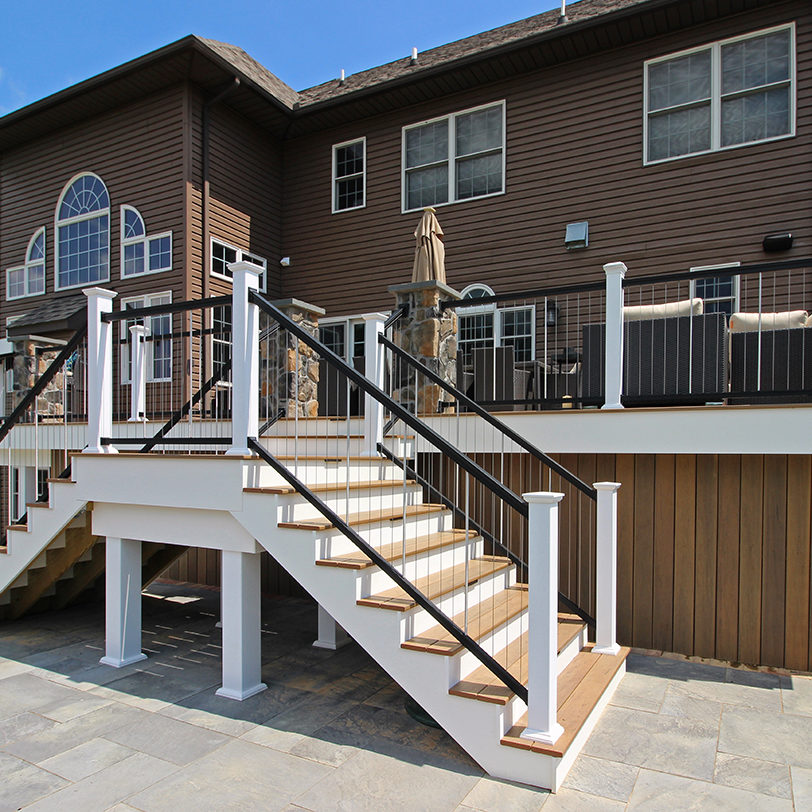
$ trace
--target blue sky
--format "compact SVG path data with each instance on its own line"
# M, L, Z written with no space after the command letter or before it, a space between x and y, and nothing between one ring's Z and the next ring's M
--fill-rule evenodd
M113 0L0 0L0 116L191 33L238 44L298 91L337 76L341 68L350 74L409 54L413 46L424 50L559 6L554 0L441 0L409 2L402 0L261 0L139 0L130 3Z

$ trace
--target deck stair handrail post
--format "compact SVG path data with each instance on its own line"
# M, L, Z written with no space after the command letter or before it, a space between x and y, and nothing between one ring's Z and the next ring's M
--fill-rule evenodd
M622 380L623 370L623 309L624 299L623 282L627 269L623 262L611 262L603 266L606 278L605 311L606 315L605 334L605 365L604 370L605 380L603 409L621 409Z
M245 261L228 264L229 271L233 274L232 336L232 445L226 455L249 456L253 453L248 446L248 437L258 437L259 419L259 314L257 305L249 301L249 291L258 291L261 268Z
M614 482L598 482L593 484L597 492L596 523L597 527L596 550L596 641L593 651L597 653L615 655L621 650L616 638L617 595L617 493L621 483Z
M97 287L83 289L83 293L87 296L88 316L88 359L87 380L88 428L86 453L118 453L112 445L102 445L102 438L112 436L112 401L113 397L112 360L113 347L112 342L113 323L102 319L102 315L113 311L113 299L117 296L116 292Z
M521 736L546 744L554 744L564 730L557 722L558 594L558 543L559 503L565 494L557 492L523 493L523 498L528 504L528 580L529 584L528 605L528 701L527 727Z
M130 345L131 349L131 415L127 422L147 422L146 415L146 346L145 342L147 330L146 325L132 325L129 329L131 337Z
M364 325L365 376L379 389L384 389L384 355L383 348L379 342L379 338L383 333L386 320L386 315L382 313L363 314ZM364 455L377 456L379 444L383 442L384 407L380 401L365 392L364 415Z

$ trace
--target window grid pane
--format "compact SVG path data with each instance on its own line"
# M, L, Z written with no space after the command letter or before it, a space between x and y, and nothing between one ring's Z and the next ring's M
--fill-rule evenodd
M411 168L447 160L449 153L448 135L449 119L444 120L412 128L406 132L406 167Z
M8 298L17 298L25 295L25 268L11 269L7 271L7 294Z
M65 225L60 225L58 229L59 253L59 264L58 275L60 287L80 285L105 280L109 277L108 251L109 239L109 215L100 216Z
M658 114L649 118L648 156L649 160L655 160L709 150L711 146L711 108L709 104L704 106L696 107Z
M703 100L709 99L711 94L711 49L654 64L649 67L649 111L655 111Z
M124 265L123 272L124 276L129 276L139 274L144 272L144 245L142 241L134 244L124 246Z
M459 331L459 337L458 344L464 366L469 366L472 362L471 355L474 349L490 348L494 347L494 313L481 313L464 316L460 315L458 319Z
M149 271L155 271L167 270L171 268L171 239L168 235L163 237L151 238L149 241Z
M44 292L45 288L45 266L42 264L36 264L28 267L28 294L31 295Z
M463 199L491 194L502 191L502 157L500 153L479 157L461 159L456 163L457 175L457 199Z
M447 165L438 167L413 170L406 175L407 188L407 207L411 209L425 207L448 202L448 174Z

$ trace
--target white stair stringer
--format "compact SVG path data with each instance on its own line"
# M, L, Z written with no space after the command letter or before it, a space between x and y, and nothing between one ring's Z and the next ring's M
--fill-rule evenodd
M63 482L50 482L50 498L48 507L29 508L27 529L7 529L7 548L5 554L0 555L0 595L6 592L11 586L27 586L27 571L45 564L45 552L52 544L63 547L64 541L60 535L88 503L75 496L76 486L75 482L67 480Z
M231 514L403 688L492 776L553 789L558 789L578 748L570 748L563 759L502 745L500 739L519 719L526 710L526 704L515 696L504 706L450 695L448 690L465 677L462 653L452 656L439 656L403 649L401 645L415 626L416 616L427 615L417 625L425 627L436 622L419 606L405 612L359 606L356 601L361 597L363 578L357 570L315 565L313 543L303 543L302 531L277 526L275 519L284 513L285 496L266 493L245 493L242 510ZM449 614L459 611L459 602L451 598L435 602ZM472 665L469 654L464 666L468 671ZM502 571L500 579L511 578ZM591 714L596 721L600 710Z

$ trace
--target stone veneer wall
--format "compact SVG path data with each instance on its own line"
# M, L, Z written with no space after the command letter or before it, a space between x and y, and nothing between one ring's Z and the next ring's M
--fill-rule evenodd
M396 296L396 307L408 306L408 313L396 323L393 340L407 353L454 387L457 382L457 316L455 310L439 308L442 299L459 299L460 295L447 285L434 281L426 281L393 286L388 289ZM393 397L409 409L424 414L437 414L440 401L452 401L451 396L439 385L418 374L416 381L414 368L395 359L393 373Z
M38 343L28 339L16 342L12 366L13 385L8 404L9 411L18 405L58 355L58 350L51 350L37 353ZM37 400L37 408L40 418L52 416L62 416L64 412L63 395L64 376L63 371L59 371L48 384Z

